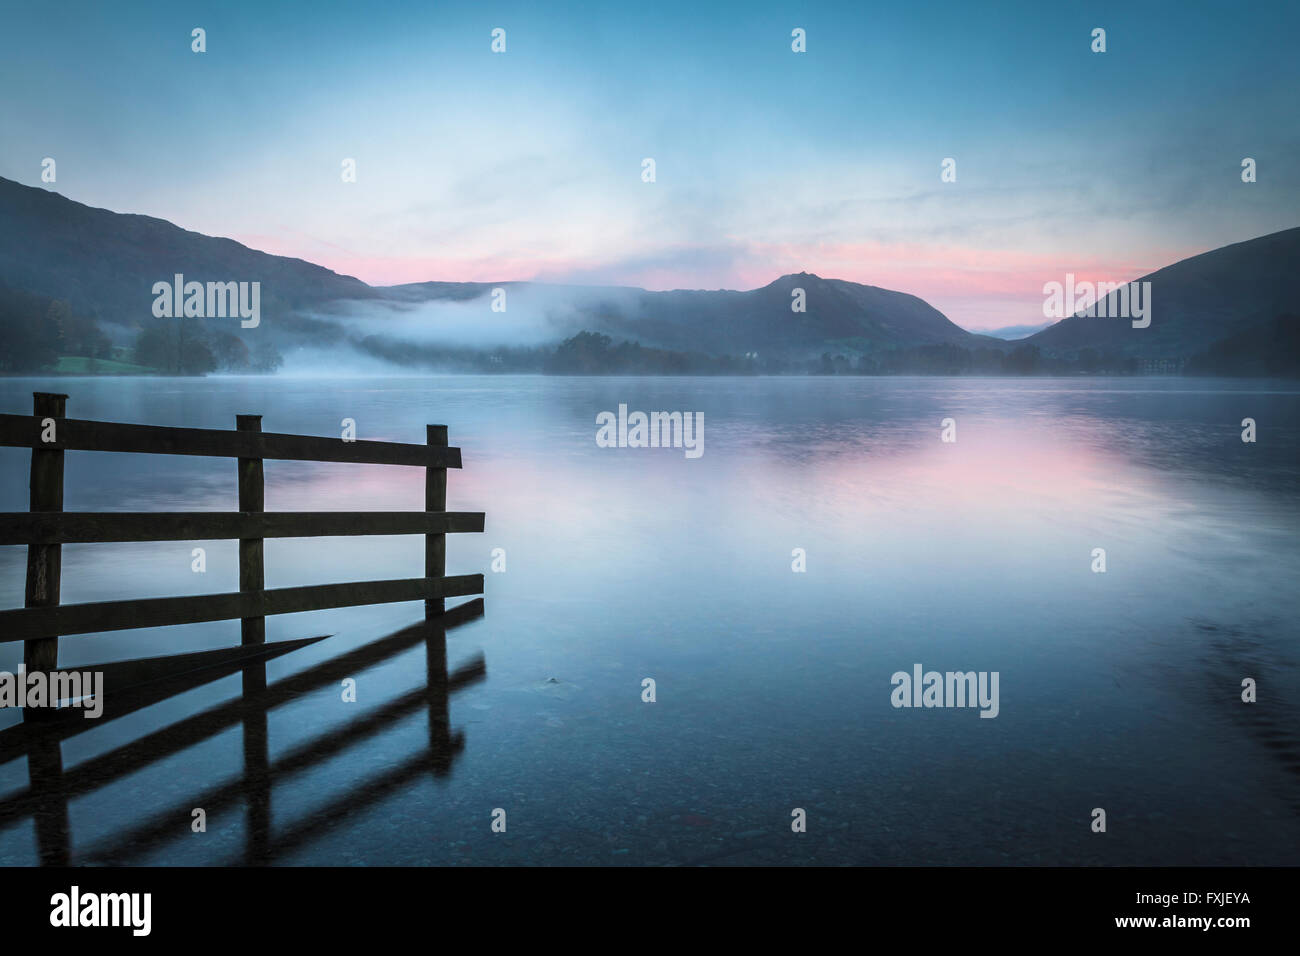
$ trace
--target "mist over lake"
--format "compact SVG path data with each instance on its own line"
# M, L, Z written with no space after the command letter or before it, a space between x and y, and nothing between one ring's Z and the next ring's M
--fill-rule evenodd
M171 864L744 863L803 864L1300 865L1299 649L1300 391L1294 380L1153 378L654 377L456 376L321 378L212 376L205 378L0 378L0 413L29 414L33 391L68 392L68 418L231 429L237 414L262 414L264 431L339 437L342 419L355 419L357 438L424 443L426 423L446 424L465 466L448 474L448 510L487 512L485 533L447 536L447 574L485 574L485 616L446 633L447 671L482 657L487 675L449 695L450 728L465 737L447 771L393 774L430 743L432 711L394 709L430 678L423 643L355 673L357 702L343 702L338 681L289 697L266 717L273 784L267 840L251 841L243 791L244 743L238 723L97 788L89 780L69 803L70 862ZM69 511L237 511L235 463L229 459L67 452L64 507ZM237 541L64 545L63 604L238 590ZM422 510L421 468L267 461L267 511ZM421 575L422 536L267 540L268 588ZM267 642L332 635L266 664L270 684L362 648L420 619L413 602L267 617ZM69 776L107 754L241 696L233 674L71 737L61 746ZM238 645L238 621L62 638L58 663L65 668ZM599 447L596 417L619 408L703 413L703 454L691 459L678 448ZM891 674L923 670L999 673L997 718L970 707L893 707ZM233 797L209 813L207 834L142 838L153 819L227 788ZM0 448L0 511L27 511L29 450ZM0 863L39 863L33 819L0 817ZM26 548L0 547L4 607L22 607ZM333 731L349 741L308 766L281 758ZM0 764L0 802L28 785L25 760ZM0 670L17 670L22 643L0 645ZM494 807L509 811L508 833L488 829ZM1109 815L1104 838L1088 829L1094 807ZM807 811L807 833L790 833L792 809ZM1258 703L1242 703L1242 679L1258 681ZM1257 421L1257 442L1241 441L1243 418ZM206 572L192 571L193 548L206 549ZM943 420L955 421L956 442L940 441ZM1106 549L1106 573L1093 572L1095 548ZM5 709L0 730L22 719Z

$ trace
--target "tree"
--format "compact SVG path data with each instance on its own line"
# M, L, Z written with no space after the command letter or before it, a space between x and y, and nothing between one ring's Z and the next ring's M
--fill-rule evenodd
M258 341L252 352L251 366L254 371L261 373L273 373L282 366L284 361L283 357L274 344L267 337L262 337Z
M137 338L135 350L135 363L154 368L164 373L178 375L201 375L217 369L217 359L207 341L206 330L201 323L187 319L156 321L142 329Z
M0 334L4 339L4 348L0 350L0 371L39 371L54 366L59 355L59 341L58 328L47 319L52 303L49 299L0 286Z
M1037 346L1031 345L1022 345L1015 348L1006 358L1004 364L1005 371L1012 374L1031 374L1037 369L1039 362L1039 350Z

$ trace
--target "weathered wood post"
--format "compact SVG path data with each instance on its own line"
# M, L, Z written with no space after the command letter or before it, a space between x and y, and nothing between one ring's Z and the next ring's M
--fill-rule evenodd
M59 512L63 510L64 486L64 453L60 447L34 447L32 451L29 491L30 512ZM28 544L25 607L57 606L60 602L61 544ZM66 413L67 394L35 392L34 397L34 413L41 436L49 434L58 442L58 430ZM49 636L24 642L24 663L27 671L51 672L57 669L58 635Z
M66 797L63 786L61 747L57 738L36 740L28 755L29 786L42 794L42 804L34 816L39 857L43 866L66 866L69 862L69 823ZM30 472L29 505L31 512L62 512L64 497L64 455L62 449L51 447L33 447ZM25 598L25 607L54 606L60 604L61 544L29 544ZM34 396L34 413L41 436L49 434L58 442L60 422L65 416L67 395L36 392ZM58 635L49 636L24 642L24 666L28 672L39 671L51 673L57 669ZM48 709L24 710L24 720L54 717L58 710ZM54 419L52 430L45 422Z
M271 801L269 766L268 720L264 709L250 705L250 701L259 701L266 688L265 662L252 662L241 667L245 709L242 722L246 816L245 864L250 865L264 864L270 829ZM261 513L265 506L264 466L262 458L238 458L238 506L241 513ZM241 593L264 591L264 538L241 538L239 544L239 586ZM265 617L241 617L241 645L265 644ZM237 431L261 433L261 415L236 415Z
M263 512L265 499L263 459L259 458L238 458L238 498L239 510L244 513ZM241 538L239 545L239 586L241 592L260 592L264 590L264 543L262 538L249 539ZM265 643L265 617L241 618L241 643L245 645ZM261 415L237 415L237 430L261 433Z
M447 496L447 468L430 463L426 468L426 491L425 512L445 512ZM446 535L441 534L426 534L425 578L443 578L446 573ZM426 444L431 448L448 446L448 429L446 425L426 425ZM426 618L441 615L445 610L445 598L426 599Z

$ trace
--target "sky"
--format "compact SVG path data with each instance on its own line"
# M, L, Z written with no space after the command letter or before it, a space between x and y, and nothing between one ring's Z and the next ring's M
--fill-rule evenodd
M1300 9L1296 2L1048 2L654 3L222 2L0 2L0 175L98 207L162 217L185 228L313 262L377 285L419 281L543 281L673 288L749 289L800 270L913 293L970 330L1042 321L1043 283L1065 279L1127 281L1189 255L1300 225L1300 59L1293 54ZM56 183L40 181L44 158L56 159ZM1255 159L1257 182L1242 183L1241 162ZM1092 52L1094 28L1106 30L1106 52ZM794 29L806 31L806 53L791 50ZM206 31L206 52L192 51L194 28ZM492 30L505 30L505 52L492 52ZM343 182L343 160L356 160L356 182ZM956 181L940 181L947 158L955 159ZM642 181L646 158L655 160L655 182Z

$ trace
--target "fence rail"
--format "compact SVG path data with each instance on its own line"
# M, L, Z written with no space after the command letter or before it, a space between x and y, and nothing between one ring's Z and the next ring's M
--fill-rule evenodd
M438 599L481 594L483 587L482 573L438 578L413 578L297 587L164 598L155 598L50 606L0 611L0 643L40 638L50 634L71 635L232 619L262 618L266 616L359 605Z
M485 515L480 512L191 512L161 514L153 512L9 512L0 514L0 545L211 540L366 535L434 534L483 531Z
M286 434L127 424L63 418L37 412L35 416L0 414L0 446L27 447L38 449L184 455L214 457L401 465L440 468L461 468L460 448L360 440L347 442L331 438ZM57 418L55 441L43 440L45 418Z
M482 593L483 574L446 576L445 534L483 531L483 512L446 512L446 468L461 468L460 448L448 447L446 425L426 425L426 445L340 439L261 432L261 415L239 415L233 431L88 421L65 418L67 395L35 392L33 416L0 414L0 445L32 448L29 512L0 514L0 545L28 545L26 607L0 611L0 643L24 640L24 661L28 670L55 671L59 636L240 618L242 645L265 643L265 616L367 604L425 600L426 616L442 615L446 598ZM239 592L60 605L62 543L200 540L239 539ZM64 451L84 451L188 455L235 458L239 500L238 512L64 513ZM420 466L426 469L425 510L414 512L265 512L264 459ZM424 577L272 589L264 588L264 538L421 534L426 537Z

